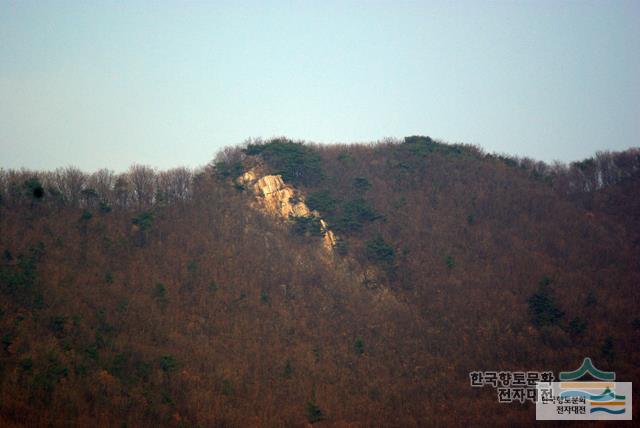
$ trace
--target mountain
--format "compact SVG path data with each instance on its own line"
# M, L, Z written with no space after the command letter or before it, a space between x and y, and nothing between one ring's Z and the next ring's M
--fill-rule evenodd
M476 146L445 144L419 135L399 141L344 145L314 145L281 138L226 148L206 168L160 171L138 164L122 175L104 169L90 175L72 167L49 171L0 171L0 336L0 426L216 427L279 426L532 426L536 409L531 402L501 404L493 387L472 388L470 371L573 371L586 356L602 369L615 371L618 379L640 384L640 297L640 149L604 153L566 166L486 153Z

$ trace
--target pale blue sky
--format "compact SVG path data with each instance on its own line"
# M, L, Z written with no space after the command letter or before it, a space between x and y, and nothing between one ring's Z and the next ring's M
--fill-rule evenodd
M618 150L640 145L640 1L565 2L561 1L334 2L325 1L264 2L0 1L0 167L54 168L71 164L91 171L105 166L120 171L135 162L166 168L180 165L195 166L207 163L218 149L254 137L289 136L323 143L368 141L421 133L450 142L476 143L489 151L531 156L543 160L578 160L602 149Z

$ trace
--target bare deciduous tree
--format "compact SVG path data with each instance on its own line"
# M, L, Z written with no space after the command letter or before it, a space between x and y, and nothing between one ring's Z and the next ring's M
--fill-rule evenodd
M132 199L132 186L128 176L126 173L118 175L115 179L114 188L114 202L119 208L124 209L129 209Z
M156 184L156 174L155 169L149 166L135 164L130 167L128 174L130 182L132 186L132 196L139 209L150 206L154 200Z
M168 202L183 201L189 198L191 194L192 180L192 171L184 167L180 167L164 171L159 173L157 179L157 193Z
M81 191L85 188L87 177L87 175L77 168L70 165L69 167L57 169L53 178L54 182L52 187L56 188L60 192L65 203L73 206L78 205L81 197Z
M87 186L95 190L101 200L111 203L114 203L113 193L116 179L113 171L106 169L102 169L95 172L89 176L88 182Z

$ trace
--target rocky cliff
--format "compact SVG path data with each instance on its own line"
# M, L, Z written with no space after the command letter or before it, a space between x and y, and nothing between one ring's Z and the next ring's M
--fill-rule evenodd
M321 230L323 237L323 246L329 251L333 251L337 241L335 235L330 229L326 221L322 219L317 211L312 210L306 205L304 197L299 190L288 184L286 184L280 175L263 175L259 166L249 170L241 176L237 178L237 182L253 192L260 207L270 215L281 220L288 221L293 217L314 217L319 219Z

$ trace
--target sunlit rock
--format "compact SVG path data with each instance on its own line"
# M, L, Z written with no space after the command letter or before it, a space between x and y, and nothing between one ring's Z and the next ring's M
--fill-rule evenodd
M326 249L331 250L335 247L337 240L335 234L330 230L326 221L322 219L317 211L311 211L304 201L303 195L291 185L285 183L281 175L264 175L259 178L260 174L260 167L245 172L242 176L238 177L236 181L240 184L253 191L262 209L270 215L283 220L288 220L292 217L306 217L313 216L321 219L320 224L323 235L323 245Z

